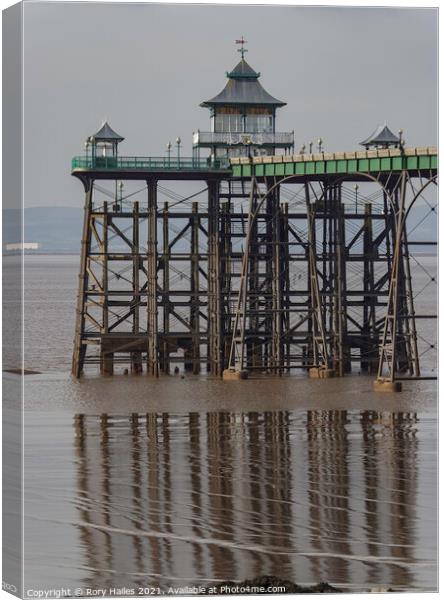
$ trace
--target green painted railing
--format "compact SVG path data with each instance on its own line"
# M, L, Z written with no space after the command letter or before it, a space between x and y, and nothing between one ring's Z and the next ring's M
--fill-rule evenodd
M72 159L72 170L80 169L93 170L131 170L135 169L156 171L160 170L185 171L225 170L230 168L228 160L218 159L211 161L206 159L167 157L95 157L77 156Z

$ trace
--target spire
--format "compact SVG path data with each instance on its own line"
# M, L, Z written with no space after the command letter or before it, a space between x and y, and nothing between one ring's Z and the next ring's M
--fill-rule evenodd
M249 51L243 46L247 43L242 34L241 39L236 39L236 44L240 44L241 46L237 51L241 53L241 57L243 61L244 57L244 54Z

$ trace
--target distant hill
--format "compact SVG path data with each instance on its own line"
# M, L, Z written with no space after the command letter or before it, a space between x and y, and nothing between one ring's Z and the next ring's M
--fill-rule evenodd
M50 253L79 253L83 222L83 208L63 207L25 208L24 223L24 242L38 242L40 246L39 252ZM409 230L414 230L408 239L420 241L424 240L433 241L437 240L437 219L435 215L429 215L429 208L425 206L413 207L409 221ZM6 209L3 212L3 244L19 242L16 233L20 225L20 214L18 210ZM413 251L418 252L429 252L434 253L434 248L417 246ZM422 222L415 230L414 226L422 220ZM161 227L158 234L161 236Z
M55 207L49 208L43 207L41 208L26 208L24 216L24 242L39 242L41 252L56 253L79 253L83 220L83 208ZM3 210L3 244L17 242L17 236L20 220L20 211L13 209Z

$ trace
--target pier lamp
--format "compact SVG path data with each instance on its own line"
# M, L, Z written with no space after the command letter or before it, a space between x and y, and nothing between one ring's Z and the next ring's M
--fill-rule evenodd
M88 137L84 144L85 150L86 165L88 165L88 157L89 143L89 139Z
M119 194L120 210L122 210L123 202L123 192L124 184L122 180L119 183Z
M301 148L300 149L300 153L302 156L305 152L306 147L305 144L302 144Z
M176 139L177 151L178 165L180 168L180 155L181 139L182 138L178 137Z
M172 146L171 142L168 142L166 146L167 155L168 159L168 167L170 167L171 151Z
M319 138L317 142L318 146L318 152L321 153L322 151L322 146L323 142L322 138Z
M313 142L310 142L309 145L309 153L311 154L312 152Z
M252 156L251 153L252 140L250 136L243 136L242 139L243 144L246 146L247 150L247 155L251 163Z
M357 184L356 183L354 187L355 193L355 214L359 213L358 212L358 195L359 185Z

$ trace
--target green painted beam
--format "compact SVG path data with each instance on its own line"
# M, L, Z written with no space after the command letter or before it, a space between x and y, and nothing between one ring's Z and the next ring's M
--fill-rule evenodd
M432 171L434 175L437 171L438 157L437 153L388 156L373 156L371 151L364 157L344 158L319 160L317 155L314 160L288 160L288 157L266 157L267 162L262 163L256 162L252 165L248 164L237 164L231 160L232 176L236 178L246 178L251 177L251 171L253 167L256 177L282 177L294 175L306 176L329 175L375 174L386 171L394 172L406 169L410 171Z

